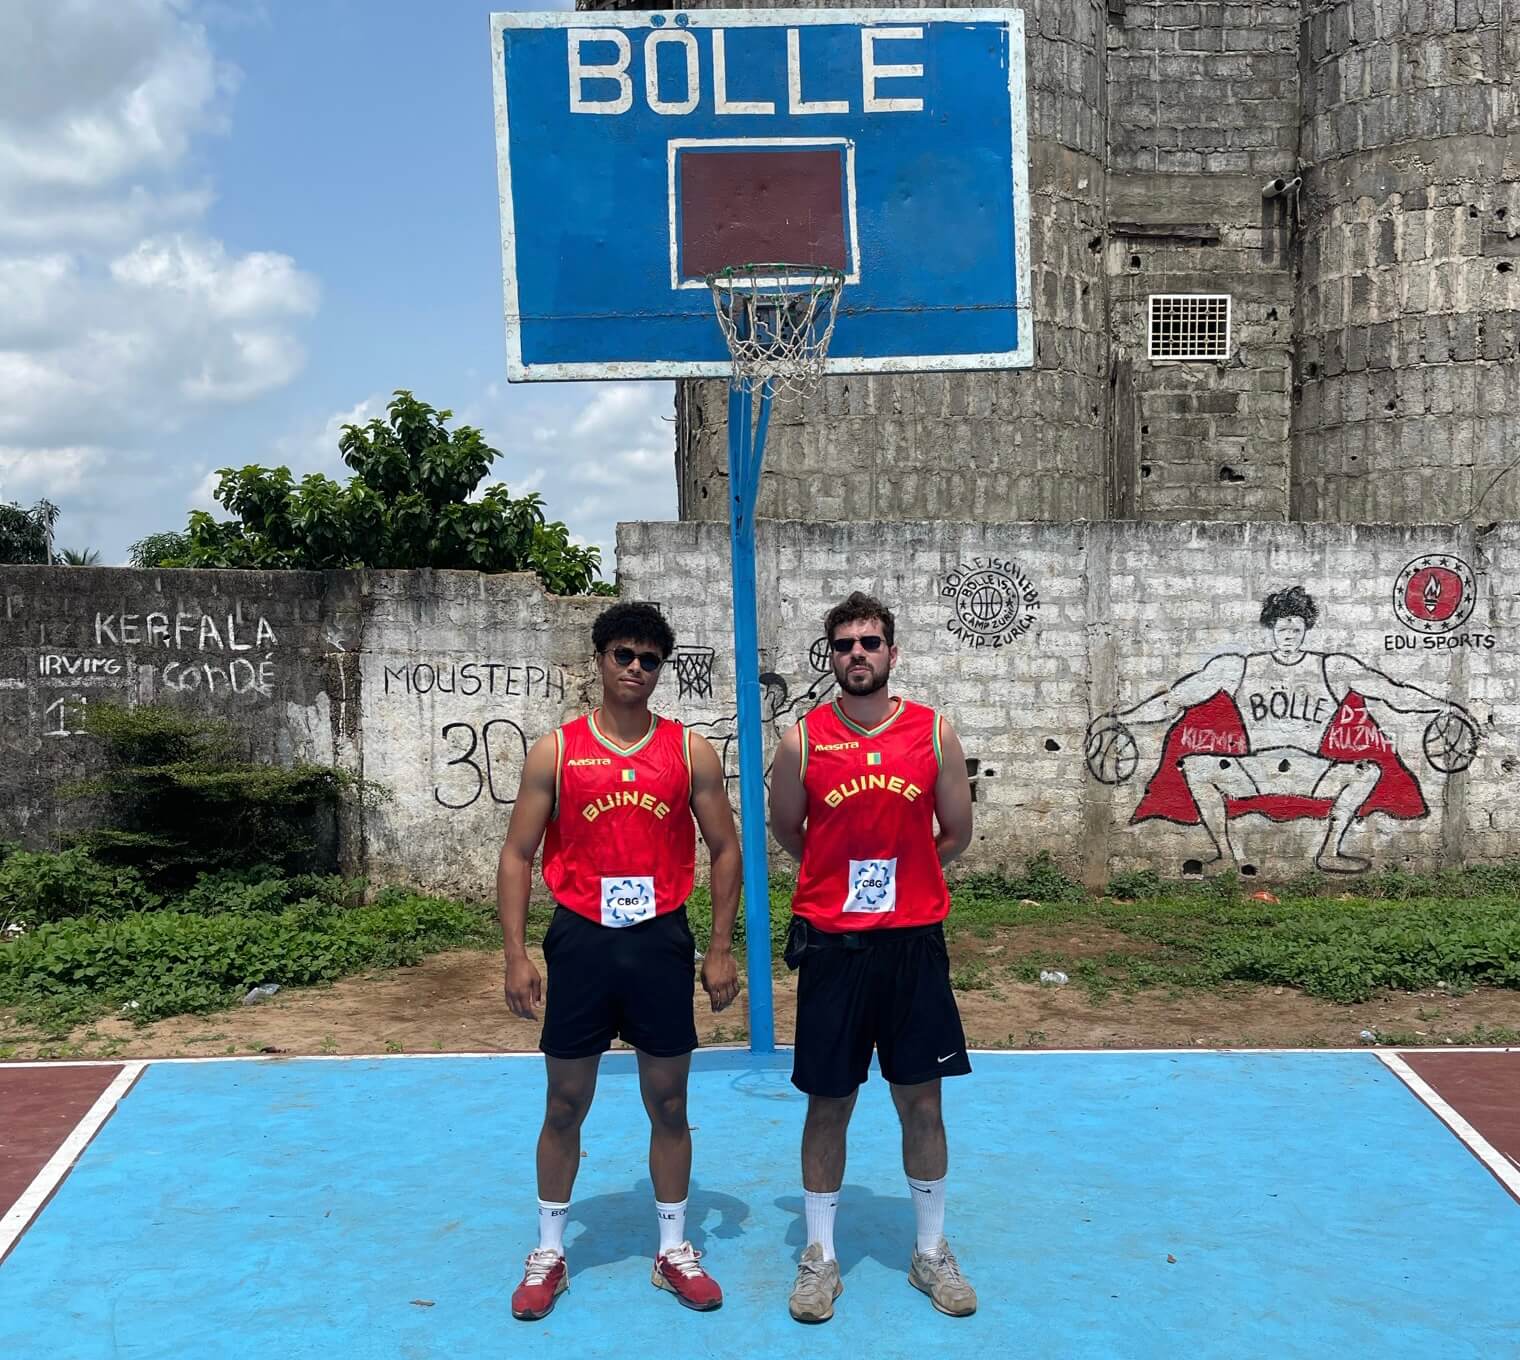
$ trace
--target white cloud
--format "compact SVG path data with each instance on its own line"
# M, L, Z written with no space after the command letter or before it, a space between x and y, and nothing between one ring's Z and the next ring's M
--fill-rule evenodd
M489 444L503 451L490 476L507 483L515 494L538 489L550 518L564 520L575 542L593 544L602 550L603 575L610 579L615 569L615 526L619 521L673 519L676 512L672 384L664 382L624 382L599 384L518 384L485 393L479 408L470 410L469 422L481 426Z
M191 161L196 142L225 128L237 72L214 55L208 35L187 0L0 0L0 392L0 463L9 496L35 484L70 492L65 514L106 516L111 505L90 472L121 478L132 468L133 494L186 495L185 481L203 471L167 466L153 452L159 438L207 411L247 401L290 383L306 362L298 327L319 306L319 282L287 255L268 251L233 252L198 226L213 193Z
M137 182L163 177L183 159L194 136L222 125L224 100L236 83L236 71L214 59L204 29L171 0L7 0L0 14L0 234L33 234L33 213L51 216L51 196L62 191L80 208L92 195L104 198L134 176Z

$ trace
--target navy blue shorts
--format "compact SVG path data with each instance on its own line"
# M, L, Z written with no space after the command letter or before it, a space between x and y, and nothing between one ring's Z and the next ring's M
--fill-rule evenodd
M787 957L799 970L793 1084L807 1094L839 1098L847 1096L866 1081L874 1048L884 1077L894 1085L916 1085L942 1077L964 1075L971 1071L962 1024L950 981L948 954L941 926L877 930L840 935L821 931L794 917Z
M610 927L592 921L561 905L557 907L542 945L547 969L544 1023L539 1047L547 1056L572 1060L606 1052L615 1037L655 1058L687 1055L698 1046L694 1020L695 946L684 907L628 927Z

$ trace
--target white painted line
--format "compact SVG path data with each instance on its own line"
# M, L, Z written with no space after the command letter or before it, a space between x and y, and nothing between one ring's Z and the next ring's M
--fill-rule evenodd
M125 1063L121 1071L100 1095L16 1202L0 1221L0 1261L4 1258L50 1196L61 1183L97 1132L147 1065L143 1060Z
M134 1060L146 1065L175 1065L215 1063L275 1063L459 1059L540 1060L543 1055L539 1051L454 1051L351 1054L263 1054L181 1057L157 1057ZM1175 1047L1165 1048L969 1049L971 1055L1035 1058L1058 1056L1080 1056L1084 1057L1161 1055L1170 1056L1197 1055L1328 1055L1363 1054L1382 1056L1382 1051L1369 1046L1286 1048L1227 1048ZM119 1059L15 1060L0 1062L0 1068L50 1068L114 1066L125 1060ZM1518 1053L1519 1047L1441 1046L1414 1051L1449 1053ZM702 1046L696 1052L749 1052L746 1044ZM793 1045L777 1045L777 1055L791 1053ZM615 1054L634 1050L611 1050Z
M1396 1053L1381 1052L1376 1055L1446 1125L1516 1198L1520 1200L1520 1171L1482 1136L1470 1123L1447 1102Z

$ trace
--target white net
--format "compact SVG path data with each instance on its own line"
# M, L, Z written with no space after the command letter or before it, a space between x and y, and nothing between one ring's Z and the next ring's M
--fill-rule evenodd
M845 276L839 270L821 266L767 263L731 267L708 276L716 314L732 356L732 383L755 393L768 381L773 393L804 396L813 390L821 378Z

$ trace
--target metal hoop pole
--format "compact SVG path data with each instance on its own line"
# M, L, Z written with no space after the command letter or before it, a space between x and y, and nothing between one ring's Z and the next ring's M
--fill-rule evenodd
M760 715L759 653L757 628L755 511L772 395L768 380L761 388L758 426L751 430L752 397L746 383L731 383L728 416L731 551L741 800L741 838L744 872L744 898L751 1053L768 1054L775 1051L773 1011L768 856L763 742Z

